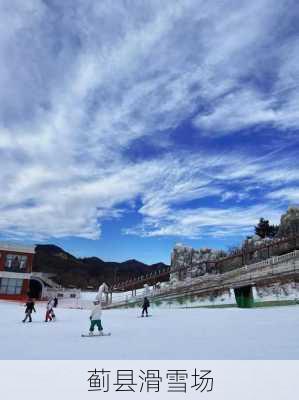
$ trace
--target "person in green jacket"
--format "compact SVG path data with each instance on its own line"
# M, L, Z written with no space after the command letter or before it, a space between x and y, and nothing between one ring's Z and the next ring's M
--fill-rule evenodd
M98 329L100 335L103 335L103 328L101 322L102 313L101 302L99 301L95 301L94 304L95 307L92 310L90 317L91 325L90 324L89 334L92 336L96 325Z

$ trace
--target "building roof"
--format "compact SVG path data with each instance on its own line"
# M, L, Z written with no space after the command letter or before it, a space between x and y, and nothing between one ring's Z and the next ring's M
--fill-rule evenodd
M35 254L35 245L29 245L12 243L4 242L0 242L0 251L11 251L13 252Z

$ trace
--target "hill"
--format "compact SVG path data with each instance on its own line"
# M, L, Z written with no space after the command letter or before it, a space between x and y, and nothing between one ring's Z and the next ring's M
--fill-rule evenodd
M56 274L55 281L65 287L74 286L78 287L82 289L86 289L91 287L98 288L99 284L103 282L110 284L117 281L123 281L129 279L166 267L165 263L159 263L151 265L145 264L134 259L128 260L124 262L106 262L96 257L78 258L60 248L54 245L37 245L33 266L33 271L40 272L46 272Z

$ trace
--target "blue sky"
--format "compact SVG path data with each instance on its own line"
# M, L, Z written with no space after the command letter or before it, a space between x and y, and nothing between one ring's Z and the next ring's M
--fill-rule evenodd
M250 233L260 216L278 224L280 216L290 204L299 204L298 139L299 117L299 4L296 0L209 1L193 0L138 1L44 0L1 0L0 5L0 176L0 239L39 243L54 243L79 256L97 256L107 260L122 260L134 258L151 263L162 261L169 262L170 251L177 242L199 247L226 248L237 244Z

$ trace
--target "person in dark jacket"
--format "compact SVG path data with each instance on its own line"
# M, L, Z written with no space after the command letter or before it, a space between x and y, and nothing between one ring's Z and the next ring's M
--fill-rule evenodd
M25 305L26 309L25 310L25 317L22 322L25 323L27 319L28 318L29 318L29 322L32 322L32 318L31 317L32 311L36 312L34 305L34 300L30 298L29 298L26 304Z
M58 299L55 295L54 299L54 303L53 307L56 308L58 304Z
M144 312L146 315L147 318L148 316L148 308L150 305L149 301L147 297L144 297L144 299L142 307L142 317L144 317Z

